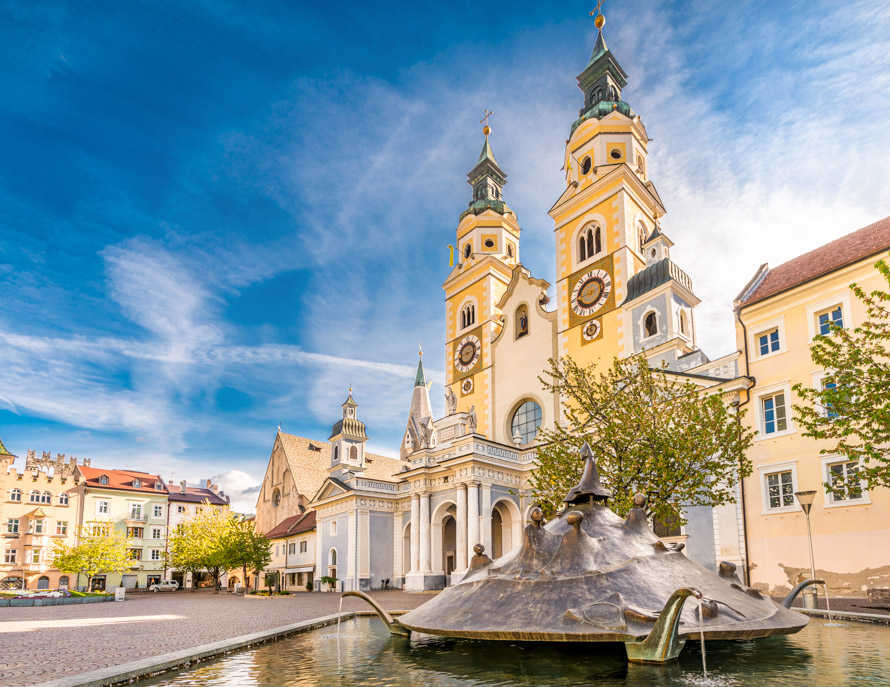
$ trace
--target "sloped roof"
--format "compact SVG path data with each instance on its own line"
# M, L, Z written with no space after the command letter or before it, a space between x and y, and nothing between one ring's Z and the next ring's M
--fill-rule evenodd
M13 454L9 453L2 441L2 439L0 439L0 456L13 456L14 458Z
M288 517L283 520L268 532L264 535L270 539L281 538L294 535L313 530L316 526L316 513L313 509L307 512Z
M692 288L691 278L668 258L663 259L647 267L643 270L635 274L627 281L627 295L624 302L627 303L669 281L673 280L691 292Z
M211 504L216 505L226 505L227 501L218 494L207 488L187 487L184 494L181 489L169 488L169 501L176 501L196 503L200 503L206 500Z
M876 222L799 256L773 269L766 268L766 274L753 288L750 293L741 292L739 305L743 307L763 300L852 264L890 249L890 216Z
M299 492L309 498L317 493L323 483L328 476L332 449L329 442L302 437L279 431L278 437L284 450L289 468ZM389 479L401 469L401 461L366 451L363 476L374 479ZM309 447L313 446L321 450L315 450Z
M107 489L114 489L168 495L168 490L165 483L158 475L134 470L118 470L78 465L77 469L83 477L87 487ZM108 476L108 484L99 484L99 478L103 475ZM138 479L140 483L139 487L134 486L134 481ZM161 489L154 488L160 482Z

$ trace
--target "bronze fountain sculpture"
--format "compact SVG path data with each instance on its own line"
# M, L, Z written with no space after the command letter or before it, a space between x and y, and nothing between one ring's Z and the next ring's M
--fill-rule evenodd
M602 485L589 445L580 450L585 466L580 482L567 493L563 512L545 525L542 510L534 507L520 547L492 562L478 543L466 577L422 605L395 620L364 592L345 592L343 596L358 596L370 603L395 635L410 636L411 632L462 638L532 642L622 642L630 662L663 663L678 658L687 638L719 640L750 639L797 632L807 625L807 616L790 609L792 595L779 605L753 588L746 588L736 575L734 564L722 562L716 574L685 557L680 546L665 545L650 529L645 511L646 497L638 494L626 519L621 518L605 506L610 494ZM700 602L684 606L691 595Z

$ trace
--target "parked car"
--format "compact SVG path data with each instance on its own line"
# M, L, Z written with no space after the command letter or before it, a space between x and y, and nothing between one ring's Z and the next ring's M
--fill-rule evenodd
M179 584L174 580L167 580L162 582L153 584L148 587L148 590L152 592L167 591L175 591L179 588Z

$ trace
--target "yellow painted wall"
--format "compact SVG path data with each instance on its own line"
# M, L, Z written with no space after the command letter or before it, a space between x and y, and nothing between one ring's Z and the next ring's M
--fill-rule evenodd
M742 310L742 319L747 328L749 372L756 380L745 422L761 432L761 396L772 389L785 391L789 426L787 432L769 437L760 432L749 454L755 467L752 476L745 480L747 530L752 584L779 593L795 584L802 570L809 578L809 558L805 519L795 499L793 506L779 511L767 510L763 484L766 473L787 466L795 476L794 490L815 489L818 493L811 513L817 577L826 576L832 592L863 597L865 585L889 586L890 578L890 490L881 489L870 492L868 502L837 506L829 503L822 483L827 479L820 450L832 444L803 437L793 421L790 404L802 402L789 388L798 381L812 387L820 371L811 360L809 346L815 327L815 311L834 304L842 304L845 327L860 325L865 317L864 309L848 288L853 280L868 290L879 286L883 280L873 268L876 259L870 258ZM759 332L778 326L782 348L761 358L755 338ZM745 339L741 325L736 324L737 344L744 351Z

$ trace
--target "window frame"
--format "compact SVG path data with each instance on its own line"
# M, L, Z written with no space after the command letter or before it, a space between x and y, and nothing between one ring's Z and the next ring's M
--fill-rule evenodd
M607 224L604 216L597 214L587 216L578 226L572 234L571 243L569 250L571 257L571 261L574 267L573 272L589 265L604 257L608 252L608 247ZM600 250L587 255L581 260L579 238L585 233L588 228L593 228L598 227L600 231ZM593 235L593 248L596 249L595 234Z
M7 523L6 534L12 534L17 535L21 534L21 518L7 518Z
M767 320L757 321L751 324L745 324L746 328L750 332L748 349L751 361L757 361L779 355L788 351L787 340L784 323L784 316ZM759 339L762 335L767 334L774 329L777 330L778 338L778 347L775 351L771 350L765 354L760 353L760 344Z
M784 383L758 389L754 394L756 401L755 410L757 425L757 434L754 439L755 442L786 436L797 432L793 421L791 388L789 383ZM786 430L777 430L771 433L766 433L766 424L763 402L767 397L774 396L780 393L784 395Z
M534 403L540 413L540 422L535 429L534 435L527 441L523 435L523 442L519 445L524 446L532 444L536 439L541 430L544 425L544 405L537 399L529 396L525 396L513 406L513 408L509 415L508 426L508 437L510 442L513 443L514 429L514 420L522 408L529 403ZM525 424L528 424L526 420Z
M861 488L861 497L854 499L834 500L837 498L822 485L825 496L823 504L824 508L838 508L865 505L871 505L870 495L863 482ZM861 460L851 459L849 457L836 454L824 457L821 462L822 468L822 475L824 482L831 483L831 476L830 469L832 465L857 462L861 471L862 465Z
M96 515L105 515L109 514L110 510L109 505L109 501L102 499L98 499L95 501L96 507Z
M855 327L855 322L853 321L849 294L847 290L838 292L832 297L823 298L816 302L811 303L806 309L809 332L809 343L820 333L817 323L818 321L818 315L835 307L840 306L843 323L845 329L850 330Z
M760 482L761 504L761 515L769 515L796 512L800 511L799 505L796 501L794 494L798 489L797 460L778 463L774 463L760 466L757 469ZM768 475L791 471L792 497L792 504L787 506L781 506L774 508L769 508L769 492L767 480Z
M464 299L457 311L455 324L457 333L461 333L476 327L478 322L477 317L477 303L474 297L469 297Z

